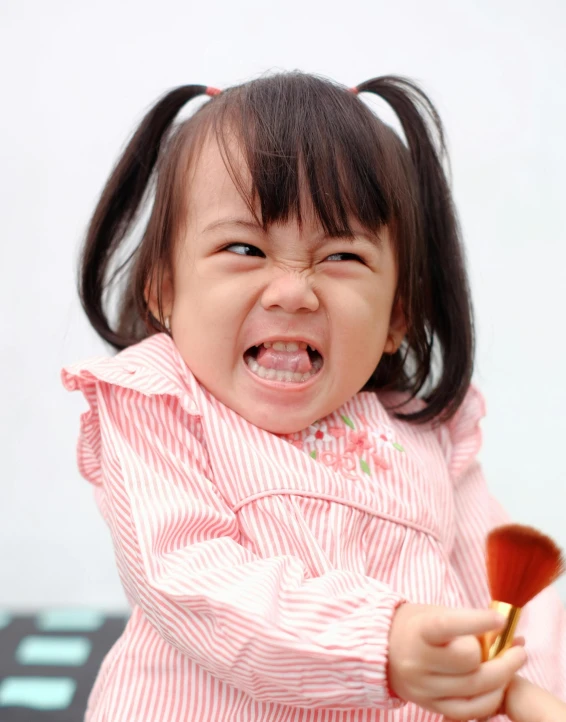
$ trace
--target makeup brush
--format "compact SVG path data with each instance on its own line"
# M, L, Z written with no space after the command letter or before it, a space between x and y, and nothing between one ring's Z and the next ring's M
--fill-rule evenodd
M486 552L487 572L492 602L489 606L507 618L507 622L502 631L486 633L481 639L483 657L485 661L495 658L511 646L522 609L525 605L566 571L565 560L560 549L553 540L534 528L517 524L511 524L496 528L488 535Z
M490 607L504 616L508 620L500 632L488 632L480 637L483 661L487 661L495 658L513 645L514 636L522 608L538 594L566 571L566 565L561 550L552 539L532 527L516 524L511 524L498 527L492 530L487 537L486 550L487 573L492 601ZM489 722L490 717L484 717L477 722Z

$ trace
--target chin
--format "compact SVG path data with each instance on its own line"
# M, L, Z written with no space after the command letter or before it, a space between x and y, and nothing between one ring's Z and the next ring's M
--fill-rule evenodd
M281 418L281 412L271 411L266 411L260 414L251 412L250 414L240 413L244 418L256 426L270 433L280 435L290 435L301 431L305 429L317 420L319 416L310 417L302 414L294 416L287 414L285 418Z

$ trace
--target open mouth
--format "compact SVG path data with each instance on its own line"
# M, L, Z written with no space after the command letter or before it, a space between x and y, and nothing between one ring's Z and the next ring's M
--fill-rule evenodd
M323 358L319 351L305 342L291 342L277 341L272 343L266 342L258 346L253 346L244 353L244 360L253 374L263 379L289 383L304 383L309 380L320 371L323 365Z

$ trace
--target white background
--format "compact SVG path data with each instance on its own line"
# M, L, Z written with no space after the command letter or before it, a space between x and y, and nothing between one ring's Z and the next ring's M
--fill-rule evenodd
M565 337L566 197L566 4L563 0L456 2L449 0L350 0L346 3L317 0L215 0L200 2L98 0L94 3L0 0L0 87L1 391L0 607L31 608L75 604L120 608L125 604L114 566L108 534L95 508L89 487L76 472L74 450L83 400L60 389L59 367L105 350L84 319L74 290L77 250L94 203L124 142L151 103L172 86L194 82L224 87L272 69L298 69L319 73L350 85L380 74L405 74L419 80L437 104L446 125L452 156L454 189L467 244L478 322L479 348L476 378L489 400L483 459L492 488L516 519L539 526L566 547L564 450L566 446Z

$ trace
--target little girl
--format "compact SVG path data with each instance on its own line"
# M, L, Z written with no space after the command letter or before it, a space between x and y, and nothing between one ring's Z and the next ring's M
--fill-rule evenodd
M148 113L112 173L93 216L82 255L80 298L95 331L122 353L70 367L62 374L67 389L81 389L91 408L82 418L78 457L81 474L94 485L97 501L111 531L120 576L133 611L125 632L106 658L90 698L88 722L337 722L466 720L497 713L509 684L528 656L521 645L482 665L476 636L502 623L490 610L484 562L485 533L507 519L488 491L478 461L483 399L470 384L473 359L472 313L457 223L441 161L444 149L441 125L427 97L410 82L390 76L371 80L350 91L325 80L297 73L264 78L221 92L202 86L184 86L170 92ZM545 591L525 610L523 627L529 659L521 674L559 696L566 696L565 613L554 591ZM360 93L379 94L397 112L404 140L365 106ZM544 706L551 697L533 685L511 685L504 707L511 713L514 689ZM210 97L188 120L172 125L178 111L197 95ZM131 232L150 199L151 212L139 244L132 249Z

